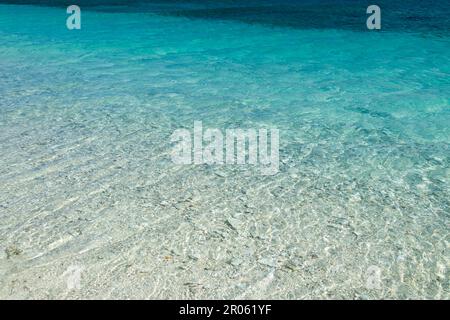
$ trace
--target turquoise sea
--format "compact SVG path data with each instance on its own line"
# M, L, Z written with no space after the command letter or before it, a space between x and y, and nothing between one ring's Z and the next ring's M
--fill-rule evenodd
M450 1L376 1L382 11L382 30L370 31L366 27L368 1L336 0L284 1L280 0L158 1L80 1L82 30L66 29L66 1L0 1L0 299L93 299L97 298L192 299L414 299L449 299L450 224ZM264 176L251 165L175 165L171 160L171 133L180 128L192 129L195 120L210 128L277 128L280 132L280 163L278 175Z

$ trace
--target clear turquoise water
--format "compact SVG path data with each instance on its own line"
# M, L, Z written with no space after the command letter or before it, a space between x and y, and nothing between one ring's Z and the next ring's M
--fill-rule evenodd
M306 13L302 4L249 3L245 9L237 2L224 1L213 5L202 2L152 1L125 6L82 7L82 31L68 31L65 26L66 13L63 7L0 5L0 248L0 298L442 298L448 298L450 183L450 76L448 4L438 1L433 5L387 6L382 33L365 30L365 6L358 17L359 4L325 6L314 0ZM277 127L280 131L280 173L274 176L260 176L251 167L175 166L170 160L170 135L176 128L192 127L194 120L202 120L205 127ZM83 267L80 289L68 290L63 273L73 265ZM375 265L381 272L380 287L367 287L368 270ZM336 12L339 18L326 20Z

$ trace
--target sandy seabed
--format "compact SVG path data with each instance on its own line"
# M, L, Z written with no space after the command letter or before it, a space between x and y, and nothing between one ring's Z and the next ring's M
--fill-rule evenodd
M448 54L448 41L406 34L365 34L336 30L296 30L267 28L263 26L168 17L83 13L87 22L92 14L98 24L74 36L56 28L55 9L24 7L15 16L6 14L12 7L1 6L0 15L0 75L0 299L190 299L429 298L448 299L449 231L449 111ZM170 136L176 128L192 128L194 121L203 121L205 128L276 128L280 130L280 172L273 176L262 176L258 167L242 166L173 165L170 156ZM42 16L45 25L36 33L32 18ZM375 53L364 51L374 40L379 46ZM14 22L17 18L24 23L18 27Z

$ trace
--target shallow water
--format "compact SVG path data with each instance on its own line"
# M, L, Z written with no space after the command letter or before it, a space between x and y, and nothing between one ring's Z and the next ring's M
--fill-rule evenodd
M231 9L237 2L223 1L212 8L197 0L182 4L178 1L138 1L132 6L82 7L82 31L68 31L65 26L66 13L64 7L0 5L0 298L343 298L448 298L450 183L450 70L448 22L429 6L409 11L408 20L387 11L382 32L365 31L365 8L359 18L339 20L334 28L320 19L311 24L272 14L254 2L245 9ZM205 127L276 128L280 130L280 173L264 177L253 166L175 166L171 161L170 135L178 128L192 128L194 121L202 121ZM74 267L81 269L81 283L72 289L67 281L67 271ZM373 269L381 272L377 286L369 286ZM442 1L432 8L448 9ZM295 6L301 17L302 5ZM425 19L430 13L439 18Z

